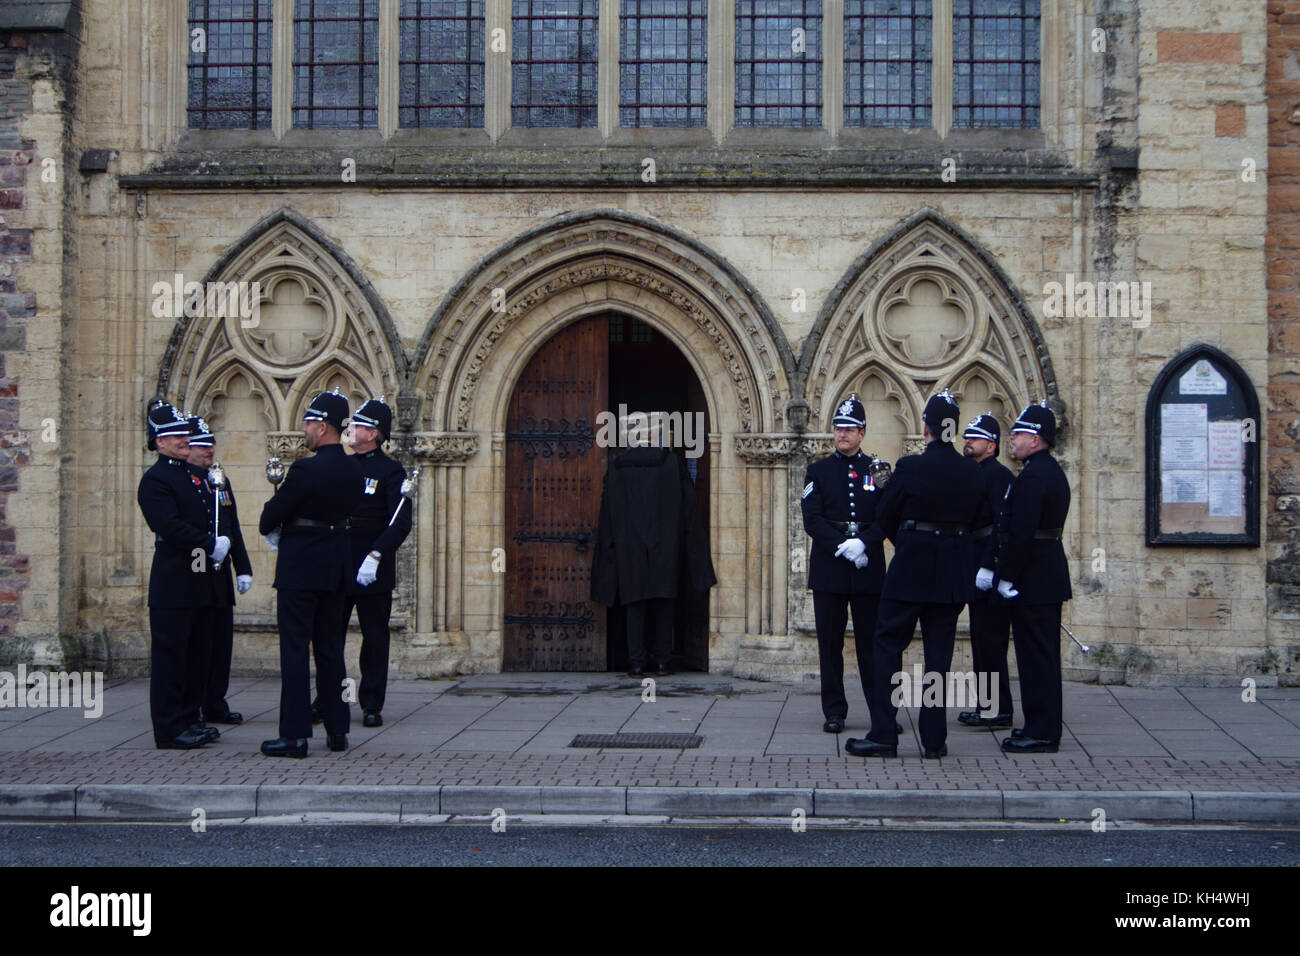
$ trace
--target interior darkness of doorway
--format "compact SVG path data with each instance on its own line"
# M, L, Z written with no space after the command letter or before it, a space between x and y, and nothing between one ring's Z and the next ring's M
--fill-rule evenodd
M629 317L614 315L609 316L609 409L616 412L623 403L629 412L650 411L705 414L704 436L708 434L710 425L702 386L685 356L666 337L647 324ZM672 664L675 669L708 671L708 594L693 593L685 579L685 562L676 610ZM618 605L607 614L607 667L611 670L625 670L628 664L624 609ZM708 531L711 459L706 440L702 456L687 464L694 468L698 511Z

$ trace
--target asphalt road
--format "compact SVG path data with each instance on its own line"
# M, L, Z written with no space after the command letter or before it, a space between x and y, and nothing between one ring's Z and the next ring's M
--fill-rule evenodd
M1300 828L1110 827L1101 834L1078 822L1051 828L976 826L810 826L802 833L789 826L636 826L624 824L561 827L509 821L504 832L494 832L488 823L373 825L346 824L212 825L197 834L186 824L69 824L0 826L0 866L330 867L335 866L462 866L479 867L704 866L879 867L883 866L1142 867L1291 867L1300 865Z

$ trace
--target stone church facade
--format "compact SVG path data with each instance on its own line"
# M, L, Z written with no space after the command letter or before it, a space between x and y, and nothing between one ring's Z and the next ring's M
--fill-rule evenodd
M157 394L208 418L238 498L256 583L236 609L236 671L275 670L273 554L255 534L266 457L302 454L301 413L317 390L338 387L354 404L382 393L398 412L390 451L419 472L414 529L399 555L393 667L405 676L497 671L507 664L515 621L556 638L575 620L604 631L602 608L525 609L509 585L529 531L514 512L519 430L511 405L542 350L585 321L609 330L610 356L638 335L672 351L708 428L698 485L719 581L702 606L696 665L715 673L788 680L817 669L798 495L807 461L830 451L829 420L838 401L855 390L868 408L867 449L890 461L919 448L924 399L947 386L968 418L990 409L1006 427L1026 402L1049 400L1074 501L1064 537L1076 591L1064 619L1093 654L1064 653L1068 677L1142 683L1293 682L1300 666L1285 516L1298 490L1275 475L1274 442L1295 441L1295 405L1260 422L1260 498L1266 525L1262 546L1151 547L1145 533L1147 391L1173 357L1206 344L1239 365L1264 409L1285 369L1270 363L1270 330L1295 318L1270 311L1267 43L1285 4L1047 0L999 4L1016 16L981 21L981 2L792 1L779 20L747 0L673 2L687 42L685 104L661 114L626 91L661 68L634 62L629 23L652 27L636 0L553 0L544 23L527 0L482 2L83 0L26 6L0 27L4 208L0 393L0 643L7 661L106 666L120 675L148 669L147 583L152 539L134 499L145 466L143 408ZM467 51L454 124L425 103L418 77L443 75L417 43L423 17L463 21ZM1067 281L1150 283L1150 314L1058 315L1046 290ZM545 99L523 38L571 26L579 33L572 98ZM175 309L189 283L258 283L257 319ZM913 80L909 95L861 95L876 64L853 37L872 31ZM357 27L352 86L326 50L325 10ZM804 30L798 70L771 69L756 37L792 30ZM243 63L226 42L248 28L243 104L210 65ZM550 449L604 456L550 421ZM797 98L763 98L765 71L791 80ZM973 75L997 59L986 105ZM561 539L581 520L557 511Z

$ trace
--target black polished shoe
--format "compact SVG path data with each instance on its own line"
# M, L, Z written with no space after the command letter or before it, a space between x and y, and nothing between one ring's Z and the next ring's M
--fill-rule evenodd
M281 757L304 758L308 755L308 741L304 738L287 738L282 737L265 741L261 744L261 751L264 755L272 757Z
M173 741L158 745L158 749L195 749L203 746L208 743L210 738L199 734L195 734L192 730L186 730L177 736Z
M202 724L194 724L190 726L189 731L194 734L203 738L208 741L214 741L220 738L220 732L216 727L205 726Z
M923 754L923 758L928 759L939 759L948 755L948 751L946 744L941 746L936 750L925 750Z
M323 712L318 707L313 706L311 710L311 720L313 725L319 725L323 723L324 719Z
M1022 728L1018 728L1011 731L1011 738L1021 738L1024 736L1024 732Z
M365 711L362 722L364 727L377 727L382 726L383 720L379 711Z
M668 664L659 664L654 671L655 676L660 677L671 676L673 672Z
M823 731L827 733L837 734L843 731L844 727L842 718L832 718L825 721L823 727Z
M863 757L897 757L897 745L893 746L874 742L866 738L859 739L849 738L844 745L844 752L849 755Z
M216 723L234 725L242 724L243 719L242 714L232 711L228 711L223 715L212 717L205 717L206 723Z
M629 668L625 675L630 678L640 678L644 677L644 671L640 668Z
M1059 741L1051 741L1022 736L1004 738L1001 744L1002 750L1007 753L1057 753L1059 749Z
M900 722L896 722L895 726L896 734L901 735L902 733L902 727Z
M1005 729L1011 728L1013 719L1011 715L996 715L992 717L986 717L976 710L971 712L962 712L958 717L958 722L963 725L978 728Z
M348 739L346 734L327 734L327 745L329 750L337 752L348 750Z

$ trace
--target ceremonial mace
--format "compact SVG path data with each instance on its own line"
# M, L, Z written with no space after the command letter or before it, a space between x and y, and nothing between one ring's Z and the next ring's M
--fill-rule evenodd
M411 476L403 480L400 491L402 497L395 509L393 514L387 526L391 527L395 521L402 507L408 500L412 500L416 494L416 488L420 469L418 467L412 470Z
M220 536L219 525L220 492L225 483L224 472L219 462L215 462L208 470L208 479L213 488L214 502L214 539ZM221 561L214 561L214 568L219 570L221 566Z
M265 472L266 478L273 486L277 491L280 484L284 479L286 474L285 469L281 461L278 457L272 457L268 459Z
M1088 653L1090 649L1088 645L1086 645L1079 641L1071 631L1062 622L1061 629L1070 637L1083 653Z

